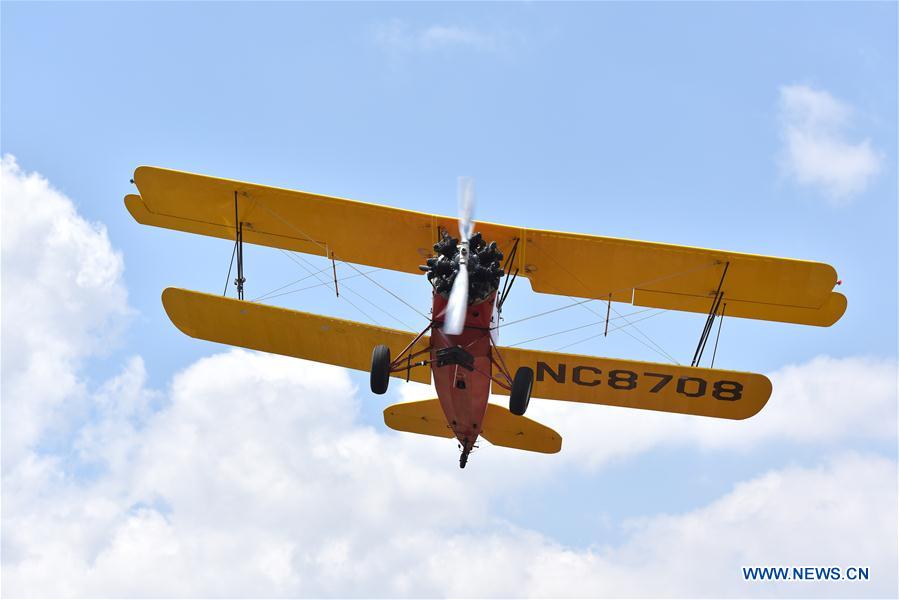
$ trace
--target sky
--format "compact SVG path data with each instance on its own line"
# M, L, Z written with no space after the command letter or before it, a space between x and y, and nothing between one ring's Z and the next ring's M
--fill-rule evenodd
M178 596L891 597L897 594L897 14L896 3L426 3L5 3L0 4L0 143L2 183L2 592L3 596ZM453 442L392 432L381 421L386 404L435 396L432 388L393 380L386 396L370 394L368 374L186 338L167 320L159 296L168 285L221 294L233 244L136 224L122 204L136 166L153 165L443 214L454 214L457 176L473 176L477 191L476 220L815 260L835 265L849 306L844 317L830 329L725 318L715 366L768 374L775 391L762 413L742 423L535 399L527 414L562 433L562 453L536 456L483 444L461 472ZM704 316L664 312L602 338L597 327L526 341L598 320L582 306L502 329L502 344L665 362L648 338L681 363L690 362ZM325 285L265 300L281 306L409 330L423 327L421 316L361 278L341 282L341 299ZM745 582L742 566L870 566L867 582ZM307 274L277 249L246 248L247 298L256 298ZM535 293L518 281L503 312L507 322L571 302ZM422 277L379 271L372 276L424 311L430 289Z

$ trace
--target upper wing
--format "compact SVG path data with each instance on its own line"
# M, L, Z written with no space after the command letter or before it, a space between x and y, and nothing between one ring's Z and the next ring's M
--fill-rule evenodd
M126 206L136 220L141 223L234 240L236 217L243 225L243 238L245 242L331 257L344 261L419 274L418 266L433 253L432 246L437 238L437 217L422 213L321 195L187 173L154 167L136 168L133 179L141 194L126 196ZM235 215L235 192L238 210Z
M534 370L535 376L532 392L532 397L616 406L739 420L753 416L763 408L770 396L772 389L771 381L763 375L750 373L679 366L664 364L566 354L515 348L499 347L497 351L512 374L520 367L529 367ZM493 393L508 395L508 390L493 386Z
M486 240L494 240L507 257L516 243L515 262L510 266L528 279L536 292L619 301L644 306L702 313L709 312L726 265L727 272L722 285L724 313L731 316L825 326L835 323L846 309L846 298L833 290L838 278L834 268L823 263L606 237L530 229L478 222L477 227ZM125 203L137 222L234 240L236 220L243 223L243 241L331 257L349 262L419 274L418 266L430 254L441 229L456 232L457 219L344 199L150 167L138 167L133 177L141 195L127 195Z
M163 305L171 321L183 332L192 337L247 348L285 355L366 371L370 370L372 350L377 344L386 344L391 350L391 356L396 356L415 338L415 334L387 328L186 290L168 287L162 294ZM409 378L414 381L429 384L431 380L429 367L418 366L411 369ZM425 335L416 345L413 352L429 347L429 340ZM404 378L407 372L393 374Z
M830 265L814 262L640 241L535 230L527 230L522 269L535 291L588 298L609 299L649 307L703 313L709 313L720 283L721 287L723 311L730 316L822 326L830 326L843 315L847 302L843 295L832 291L837 283L837 273Z

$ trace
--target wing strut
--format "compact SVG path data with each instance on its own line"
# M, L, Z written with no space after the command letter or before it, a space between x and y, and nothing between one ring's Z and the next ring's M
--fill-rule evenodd
M336 263L333 252L331 252L332 269L334 281L334 286L336 295L339 299L339 292L338 281L336 271Z
M516 256L519 242L519 238L515 238L513 247L505 262L503 270L506 276L504 282L503 287L499 294L498 308L501 310L509 290L517 277L519 270L517 267L515 272L510 281L510 269Z
M244 283L246 280L243 275L243 232L242 221L239 220L238 207L238 192L234 191L235 228L236 240L237 270L237 277L235 281L239 301L244 299Z
M611 307L611 301L612 295L610 292L607 307L607 312L606 316L604 333L604 337L607 337L610 317Z
M730 263L726 262L719 284L717 289L702 333L692 360L691 366L697 366L701 360L703 352L714 322L715 317L717 313L723 297L722 288Z

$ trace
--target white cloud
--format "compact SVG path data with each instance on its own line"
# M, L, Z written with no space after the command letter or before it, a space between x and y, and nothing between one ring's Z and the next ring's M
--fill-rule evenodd
M834 204L845 204L866 190L871 180L879 173L883 157L872 145L869 139L851 141L847 132L852 122L853 112L851 107L835 98L827 92L800 85L792 85L780 87L780 106L784 145L782 164L785 173L801 184L815 187L823 191Z
M553 423L572 441L560 456L534 456L496 448L483 449L465 472L456 468L451 443L361 425L357 395L345 370L308 362L237 350L202 359L177 374L165 394L147 389L143 361L131 358L119 374L94 390L81 383L80 370L106 323L126 313L120 258L111 250L96 261L111 266L96 284L72 285L60 308L56 287L23 276L38 264L64 281L77 282L85 257L68 244L65 253L22 250L16 283L22 293L4 296L4 464L2 478L2 592L4 596L436 596L833 595L886 595L895 591L896 463L878 456L842 453L816 467L779 469L735 487L732 492L698 510L629 521L623 544L575 549L532 531L511 526L492 512L493 501L542 484L547 473L601 450L604 435L613 449L605 458L628 455L622 433L596 427L607 420L620 428L639 422L618 420L614 409L535 402L531 406L569 410L571 422ZM894 365L877 361L820 359L808 365L782 370L774 379L785 396L773 398L766 411L782 405L786 411L740 443L723 442L720 434L694 428L678 438L664 432L698 420L662 421L636 433L637 447L653 447L655 436L674 443L706 443L716 447L740 447L792 435L791 418L811 418L798 435L806 441L842 439L850 427L880 439L895 430L862 421L887 418L883 403L895 400L895 388L882 385L884 373L895 375ZM33 431L46 432L48 423L69 418L65 408L73 395L84 400L95 415L72 436L77 472L71 458L36 451L37 434L18 439L7 465L7 408L35 402L45 408L29 415ZM865 585L743 584L739 566L756 564L857 564L871 566L874 579ZM84 224L67 202L47 202L48 214L41 222L76 228L92 249L109 249L101 228ZM45 353L56 358L54 378L76 383L60 392L30 375L7 369L7 334L18 344L14 365L32 365ZM857 408L837 406L843 378L873 371L877 384L853 391ZM6 319L8 312L25 315L59 334L29 337ZM40 249L56 239L58 227L35 226L30 241ZM9 196L4 172L4 261ZM7 386L7 377L37 387ZM66 315L83 319L87 324L67 324ZM406 398L421 391L406 387Z
M345 371L312 363L234 350L199 361L175 377L168 406L127 437L133 447L127 462L107 461L111 468L91 483L74 484L61 475L58 465L39 461L4 478L4 586L6 595L150 596L436 596L619 596L882 595L895 588L896 462L873 455L842 454L814 468L789 467L737 485L730 493L702 508L680 514L650 516L627 523L624 543L575 550L535 532L510 526L490 514L490 500L509 490L508 480L498 476L506 461L483 460L464 473L447 461L448 443L382 432L358 424L355 393ZM868 565L875 577L867 584L744 584L741 565ZM535 483L522 471L516 479ZM115 443L107 452L122 455Z
M857 597L893 593L896 586L896 550L894 541L896 526L896 463L883 458L857 455L843 455L816 468L788 467L737 485L733 491L707 506L685 514L656 516L632 522L630 538L618 548L581 555L569 553L569 564L553 565L559 582L566 578L577 580L584 596L601 589L601 595L718 597L731 596L842 596ZM739 567L758 565L853 565L870 566L875 580L867 585L796 582L788 584L743 583ZM552 587L537 584L534 595L554 595ZM555 581L545 576L543 582Z
M121 281L123 263L121 255L113 250L103 225L89 223L77 214L73 203L38 174L24 172L10 154L2 158L0 185L2 193L2 347L2 449L4 465L19 458L28 446L36 444L46 429L61 425L50 416L65 414L64 408L77 409L76 402L83 390L75 371L83 360L100 351L114 339L128 312L126 291Z
M498 51L508 46L512 36L507 32L485 31L474 28L451 25L434 25L419 27L411 25L399 19L392 19L372 25L371 32L375 44L382 48L392 51L408 52L417 51L434 51L461 48L479 51Z

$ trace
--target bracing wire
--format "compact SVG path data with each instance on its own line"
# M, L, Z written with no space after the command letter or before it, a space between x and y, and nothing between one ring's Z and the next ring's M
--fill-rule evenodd
M272 297L276 297L284 294L272 295L277 292L313 277L312 273L301 278L276 288L253 299L250 301L257 302ZM316 272L319 274L323 273L329 267L326 267Z
M348 298L344 297L343 299L361 313L369 319L380 325L380 322L357 305ZM307 270L314 273L313 271L295 259L292 255L281 249L279 249L282 253L298 265ZM326 285L330 285L330 281L322 281L317 275L316 278L322 283Z
M517 347L532 342L583 329L590 327L594 327L602 325L605 321L597 321L578 326L572 328L543 335L509 345L509 347ZM627 326L632 326L634 322L640 322L659 315L668 311L660 310L659 311L623 325L620 325L609 330L609 333L620 330L624 330ZM631 313L627 316L632 316L639 313L655 309L647 309ZM591 336L591 339L596 336Z
M344 283L343 287L376 309L395 320L408 329L412 329L412 327L399 318L392 313L385 310L363 295L354 290L353 288ZM282 250L281 251L289 257L298 259L311 266L305 268L311 272L314 267L307 259L296 253L288 253ZM370 318L372 317L360 309L361 312ZM314 276L321 281L317 274L313 273ZM330 280L322 283L330 284ZM345 298L344 299L346 300L355 306L352 302ZM293 260L299 264L300 264L297 260Z
M609 304L609 309L615 313L616 317L625 319L626 325L615 329L620 329L626 326L631 326L651 344L651 346L628 331L624 332L635 340L664 357L679 365L680 363L661 346L639 328L628 321L626 317L620 313L613 307ZM587 305L583 307L593 314L601 317L602 315L598 313ZM668 311L665 309L658 315Z
M658 277L651 280L637 283L622 290L613 290L606 293L611 296L617 292L626 291L630 291L637 287L643 287L664 280L683 275L689 272L709 268L718 264L716 260L706 265L702 265L676 273ZM626 331L629 336L651 349L655 352L678 364L681 364L649 336L636 327L633 328L646 338L653 346L649 346L643 341ZM575 280L586 290L590 288L575 274L571 272L564 264L557 260L554 256L532 242L529 242L532 244L555 263ZM588 307L584 306L585 309L598 316L600 315ZM585 301L574 305L586 305ZM620 316L619 312L613 308L613 311ZM600 300L600 298L591 298L591 300ZM575 299L569 296L573 300Z
M540 317L567 309L575 306L593 301L592 297L587 299L581 300L576 302L542 312L519 319L508 322L504 322L501 326L499 325L492 327L492 329L499 329L500 327L504 328Z
M411 304L375 280L370 277L364 272L360 270L350 263L342 260L340 262L349 266L355 270L361 275L392 296L424 318L430 320L430 317L424 314Z
M332 283L331 281L327 282L321 282L300 288L276 294L272 292L265 296L252 300L255 302L263 299L267 300L308 290L321 287L330 287ZM341 282L359 277L361 275L355 274L339 278L338 281ZM321 273L329 269L325 268L318 272ZM307 279L312 276L310 275L301 279Z
M238 241L235 241L234 247L233 247L231 260L230 260L228 272L226 277L226 281L223 292L224 297L227 293L227 289L230 282L230 274L233 266L238 244Z
M576 306L585 305L590 302L604 300L616 293L629 291L693 272L709 268L717 265L719 261L714 261L708 264L695 267L678 272L661 276L637 283L632 286L612 291L602 298L589 298L580 300L567 296L573 303L506 323L502 323L502 327L520 323ZM639 328L633 325L634 329L644 337L651 345L638 338L625 329L624 332L636 341L676 364L680 364L677 360L649 336ZM577 281L586 288L586 284L550 254L543 250L546 255ZM615 312L617 318L624 318L627 322L626 315L622 315L618 310L613 308L609 304L609 309ZM595 315L601 316L588 306L583 307Z
M364 277L389 294L422 317L430 321L430 317L422 312L402 298L370 277L351 263L341 259L337 259ZM257 199L258 204L264 209L287 226L300 234L307 240L317 245L324 250L325 257L329 255L327 246L315 240L301 229L284 218L279 214L264 203Z
M553 350L554 353L589 340L597 338L605 335L604 331L603 333L598 333L564 345ZM624 325L620 325L609 330L609 333L620 330L626 333L628 333L626 329L630 324L626 324ZM668 311L662 310L661 311L637 320L640 321L648 319ZM638 338L632 336L637 342L642 341ZM599 323L595 323L592 325L596 325ZM649 345L648 348L652 349Z
M691 272L704 269L714 265L713 264L696 267L672 274L636 283L631 287L623 288L609 292L607 295L601 298L588 298L579 300L571 296L565 296L575 302L508 322L504 322L500 325L494 326L493 329L504 328L540 317L544 316L570 308L596 301L607 301L609 295L611 295L622 292L630 291L634 288L641 288L663 280L690 273ZM623 315L613 308L611 309L618 315L614 318L623 318L629 315ZM590 310L594 315L602 316L592 310ZM638 311L630 315L638 314L643 311Z

